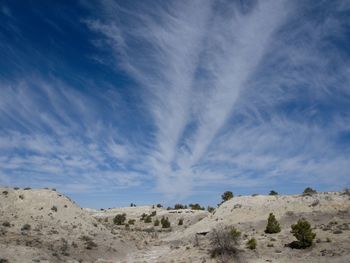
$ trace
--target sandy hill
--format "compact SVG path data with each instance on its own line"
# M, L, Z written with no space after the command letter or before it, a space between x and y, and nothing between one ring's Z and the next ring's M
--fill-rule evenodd
M32 190L0 188L0 263L15 262L108 262L135 263L160 262L165 263L208 262L293 262L324 263L329 262L348 263L350 256L350 192L338 192L320 193L309 196L297 195L261 196L263 195L235 197L223 203L212 214L206 211L189 209L171 210L149 206L117 208L103 210L83 209L67 198L59 193L48 189ZM214 230L235 227L242 233L236 245L238 254L233 258L210 257L213 246L211 242ZM293 249L286 245L296 240L290 232L292 225L302 218L308 219L316 236L313 245L306 249ZM281 232L274 234L264 233L269 213L274 213L281 226ZM165 228L154 223L162 218L168 218L171 227ZM256 249L251 250L246 247L246 242L253 237L257 242ZM119 225L114 223L115 216L125 214L125 222Z
M132 246L124 244L121 240L114 235L104 226L68 198L61 194L55 191L47 189L40 189L36 190L26 189L0 188L0 252L1 257L6 259L11 262L92 262L112 259L123 258Z

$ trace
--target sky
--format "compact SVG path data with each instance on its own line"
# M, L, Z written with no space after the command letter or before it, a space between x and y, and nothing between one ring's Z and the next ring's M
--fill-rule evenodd
M300 193L308 186L322 192L340 190L350 185L350 0L298 0L240 0L144 1L82 0L78 1L0 0L0 185L38 188L51 187L71 197L84 207L106 208L126 205L192 203L216 205L224 191L231 190L235 195L266 194L272 189L284 194Z

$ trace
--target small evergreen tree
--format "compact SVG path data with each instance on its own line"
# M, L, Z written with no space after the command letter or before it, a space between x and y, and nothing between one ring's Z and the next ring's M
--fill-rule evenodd
M231 191L226 191L222 194L221 198L222 197L223 202L227 201L233 198L234 195L233 194Z
M215 210L215 208L210 206L208 206L207 209L208 212L213 213Z
M201 205L197 203L195 204L189 204L189 207L193 210L205 210L205 208L200 206Z
M313 241L314 238L315 240L316 234L312 232L311 226L309 222L308 221L304 219L300 219L296 224L291 225L292 230L291 233L295 236L298 241L293 243L293 247L296 248L306 248L311 246Z
M275 233L279 233L281 230L280 225L276 219L274 214L272 213L270 213L268 219L267 225L265 231L265 233L269 233L270 234Z
M157 218L154 222L154 226L159 226L160 222Z
M156 211L152 211L151 215L153 218L156 214Z
M273 190L271 190L269 194L270 195L278 195L278 192L277 192Z
M170 223L170 222L167 217L165 218L166 217L162 217L161 222L162 228L169 228L171 224Z
M313 195L317 193L317 191L309 187L308 187L306 188L305 188L303 192L303 196L309 196Z

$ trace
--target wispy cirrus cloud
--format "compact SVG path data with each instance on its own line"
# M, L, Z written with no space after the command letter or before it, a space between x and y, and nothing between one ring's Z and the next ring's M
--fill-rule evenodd
M0 100L0 119L2 126L0 136L0 153L1 171L6 175L6 184L15 185L54 186L66 191L81 190L99 191L108 188L132 187L145 180L141 176L140 167L135 168L132 172L133 162L140 156L142 149L136 150L131 139L120 135L118 128L114 126L117 122L122 122L123 116L120 112L107 120L103 120L102 115L103 110L109 110L111 114L115 112L103 95L95 95L93 99L59 80L52 78L49 82L40 78L35 77L21 81L1 84L2 96ZM114 101L114 106L119 102Z
M18 17L18 10L6 6L9 12L2 10L0 34L5 41L0 41L6 66L1 61L0 98L0 183L10 185L52 186L74 192L81 191L93 192L135 187L139 193L153 189L171 198L184 198L202 191L220 191L224 188L266 189L272 187L287 189L297 187L302 183L325 189L341 187L350 183L348 177L350 150L350 92L349 20L350 5L345 1L321 2L285 1L168 1L132 2L106 0L99 2L82 2L70 10L81 18L80 23L55 13L50 17L45 16L46 10L36 13L33 18L49 36L42 39L22 29L27 25Z
M347 162L349 151L343 152L334 139L343 129L335 124L331 129L324 129L325 121L345 123L348 118L347 113L339 114L344 109L333 105L337 101L346 104L350 98L341 96L349 93L348 83L349 57L344 58L338 45L349 22L338 17L339 12L345 12L349 9L338 1L326 15L320 11L328 4L310 5L299 2L291 3L287 1L216 2L210 1L193 1L189 4L179 1L174 4L166 3L154 5L123 6L113 1L104 1L100 8L102 15L86 22L90 29L104 36L99 43L102 49L110 48L114 54L117 68L126 70L145 90L143 96L157 128L155 135L157 144L149 156L161 190L168 193L190 193L195 180L218 180L211 173L222 174L225 182L239 177L242 183L246 178L267 185L272 175L292 179L295 173L319 180L328 178L322 171L334 170L340 176L332 182L335 186L344 179L348 167ZM322 158L322 147L317 147L317 141L332 148L332 154ZM310 146L305 152L299 140ZM332 108L329 116L324 107ZM266 176L258 176L262 171ZM336 73L332 66L337 65ZM333 42L329 38L339 39ZM287 151L281 156L282 150Z

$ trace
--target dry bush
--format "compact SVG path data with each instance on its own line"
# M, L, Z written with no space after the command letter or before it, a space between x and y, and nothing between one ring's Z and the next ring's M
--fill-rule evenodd
M238 230L233 227L231 228L221 226L213 230L209 238L211 246L211 256L218 259L222 262L232 262L232 258L237 257L239 251L237 247L238 242L241 234Z

